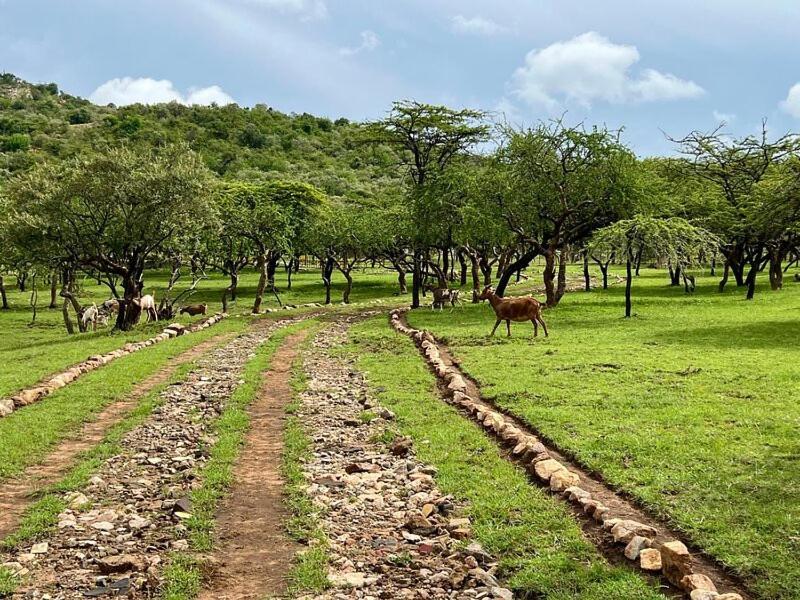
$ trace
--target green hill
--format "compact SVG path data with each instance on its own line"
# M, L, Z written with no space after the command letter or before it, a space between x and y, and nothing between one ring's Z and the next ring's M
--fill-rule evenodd
M89 149L98 149L122 143L156 145L171 143L184 143L201 155L208 167L222 178L289 178L312 183L330 195L368 201L396 190L398 182L394 175L396 160L390 149L363 144L358 138L362 125L343 119L332 120L307 114L285 114L261 103L253 107L228 106L187 106L176 103L154 105L100 106L60 91L56 84L31 84L8 73L0 75L0 182L42 160L67 158Z

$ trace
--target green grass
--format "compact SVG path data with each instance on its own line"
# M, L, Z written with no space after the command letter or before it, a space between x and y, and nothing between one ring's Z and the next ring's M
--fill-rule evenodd
M209 459L198 475L202 485L191 493L192 517L185 522L188 528L190 552L173 553L165 571L161 597L170 600L186 600L196 597L200 590L202 563L195 553L206 553L213 550L214 516L220 500L225 496L233 482L233 470L247 432L250 420L246 409L256 397L262 385L263 373L269 369L274 354L287 337L312 326L313 321L307 320L276 330L268 341L256 349L255 356L246 363L242 378L243 382L234 390L220 417L213 425L211 433L218 439L211 449Z
M191 362L180 366L168 381L150 391L124 419L112 427L106 434L102 442L82 453L76 463L60 481L42 492L42 496L26 510L17 530L2 540L1 547L7 550L19 547L45 536L56 527L59 515L68 505L63 498L63 493L80 489L86 486L90 478L101 466L108 459L122 451L121 442L124 435L143 422L161 402L159 394L171 383L182 379L193 366Z
M59 309L48 309L50 289L39 289L39 307L36 322L31 327L30 291L20 293L13 284L13 277L5 277L11 310L0 312L0 362L4 367L0 372L0 397L8 396L19 390L33 385L47 375L62 370L95 354L111 351L129 342L145 339L164 328L164 323L139 325L131 332L111 333L110 327L97 332L67 336L58 300ZM382 298L392 298L396 291L395 276L390 272L369 269L354 274L354 287L351 302L362 302ZM324 301L324 291L318 271L307 270L293 276L293 290L280 292L284 304L297 304ZM221 310L222 290L230 283L222 274L211 273L209 279L202 281L188 303L208 303L210 313ZM235 313L249 312L252 305L258 277L251 269L240 277L239 297L238 301L229 305L229 311ZM80 301L83 305L106 300L110 295L107 286L98 286L93 280L86 278L83 283ZM147 272L145 292L156 294L157 301L164 296L169 274L163 271ZM344 279L335 273L332 296L333 302L340 302ZM277 284L282 290L286 284L286 274L281 268L276 275ZM273 294L264 296L264 308L279 306ZM201 320L203 316L189 317L185 315L174 320L185 324ZM185 289L185 279L178 282L177 290Z
M120 358L99 369L88 373L73 383L57 391L34 404L23 408L0 420L0 481L21 473L25 468L42 460L55 445L108 405L123 398L135 390L135 384L153 374L165 365L169 359L205 340L223 333L239 331L245 327L246 320L229 318L212 327L190 335L179 337Z
M434 380L410 340L393 332L382 315L355 326L351 332L350 350L359 358L359 367L367 373L370 386L381 403L395 412L400 433L411 436L418 459L438 468L437 483L442 491L468 503L467 512L472 521L475 538L500 561L499 573L520 597L560 600L637 600L664 598L648 582L630 569L610 566L586 539L565 505L529 483L524 472L502 458L496 445L476 426L438 398Z
M0 598L9 597L16 591L20 580L10 571L4 568L0 567Z
M465 369L480 382L484 395L534 425L539 431L616 486L634 496L658 514L669 519L696 544L746 578L757 599L799 599L800 503L796 498L800 480L800 344L800 287L788 272L783 291L773 292L760 286L753 302L743 301L744 291L733 286L721 294L716 291L717 278L699 277L697 293L687 297L681 288L668 287L665 271L646 270L633 284L633 319L623 319L623 285L587 293L568 293L557 308L544 312L551 336L533 341L530 323L512 325L513 338L487 338L495 317L486 303L441 315L419 310L409 317L413 326L427 328L448 342Z
M326 537L318 524L317 509L304 490L307 483L303 474L303 463L310 455L311 441L306 434L299 419L296 414L300 407L300 394L307 388L307 381L302 365L301 354L295 361L291 383L294 394L292 402L285 409L289 416L284 427L284 451L281 467L286 486L286 502L292 516L287 520L286 529L291 538L308 546L296 555L294 564L288 576L288 596L295 597L304 594L319 593L328 588L327 567L329 560ZM308 337L303 347L308 345L312 338Z

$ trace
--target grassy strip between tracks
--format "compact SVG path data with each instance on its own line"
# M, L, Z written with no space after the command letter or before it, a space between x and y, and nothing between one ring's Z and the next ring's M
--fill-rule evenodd
M253 358L248 361L242 375L243 383L235 389L221 416L213 426L212 433L218 440L211 450L209 460L199 475L203 485L192 492L192 518L188 520L190 551L173 553L165 570L161 597L165 600L188 600L197 596L202 586L203 564L197 553L207 553L213 549L214 515L219 502L225 495L233 482L233 470L251 420L246 409L256 397L261 386L264 372L269 369L274 354L289 335L310 327L314 324L312 319L277 329L267 342L260 346Z

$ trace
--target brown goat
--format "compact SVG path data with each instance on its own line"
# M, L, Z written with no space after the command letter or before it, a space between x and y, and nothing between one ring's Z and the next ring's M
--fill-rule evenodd
M184 306L179 312L181 314L188 314L191 316L195 316L199 314L205 315L207 311L207 304L197 304L195 305Z
M530 296L526 297L502 298L496 295L491 287L487 286L478 297L479 300L488 300L496 314L497 320L490 335L494 334L500 323L505 320L507 325L508 336L511 336L510 321L532 321L534 329L534 337L538 337L538 324L542 325L546 338L548 334L546 325L542 317L542 303Z

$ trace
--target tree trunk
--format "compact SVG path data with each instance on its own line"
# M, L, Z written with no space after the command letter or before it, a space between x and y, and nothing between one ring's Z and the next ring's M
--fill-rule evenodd
M275 290L275 274L280 257L279 253L275 252L276 253L269 253L267 264L266 276L267 280L267 284L270 290Z
M712 277L716 275L716 256L713 256L711 260L710 267L710 274Z
M4 277L0 274L0 299L2 303L1 310L8 310L9 308L6 289L4 281Z
M557 303L554 281L556 276L555 263L555 250L552 248L547 248L544 254L545 262L545 266L543 274L543 280L545 288L546 300L546 305L549 307L554 307Z
M589 262L588 251L584 249L583 254L583 271L585 286L585 291L590 293L591 289L591 282L589 268Z
M640 272L640 268L642 259L643 251L641 250L637 253L635 261L635 276L639 278Z
M412 309L419 308L420 304L420 293L422 286L422 258L420 250L416 249L415 248L413 256L412 294L412 300L411 307Z
M57 298L58 292L57 287L58 279L58 275L56 272L52 272L50 279L50 303L48 308L53 309L57 309Z
M772 290L778 290L782 289L783 274L782 263L784 256L780 249L774 249L770 251L769 264L769 275L770 285Z
M25 292L26 288L26 283L28 275L27 272L21 272L17 277L17 287L20 292Z
M479 264L481 271L483 275L483 286L490 286L492 282L492 269L486 257L482 255L479 260Z
M722 279L720 281L718 286L719 292L723 292L728 280L729 276L730 268L730 264L727 258L724 262L723 275Z
M346 280L342 298L343 304L350 304L350 296L352 288L353 282L351 274L350 275L351 269L341 270L342 273Z
M495 293L500 297L504 296L508 283L515 272L519 272L523 269L528 267L531 262L538 254L538 247L525 252L515 261L507 266L500 278Z
M230 284L229 288L230 292L230 297L231 301L235 302L237 298L239 275L238 270L232 269L229 276L230 278Z
M746 300L752 300L754 296L756 284L756 280L758 269L758 261L753 261L745 282L747 287L747 291Z
M669 267L669 271L671 283L669 284L672 286L679 286L681 281L681 268L678 264L674 269L670 263Z
M450 259L449 248L442 249L442 273L445 279L448 279L448 276L450 268Z
M608 268L609 266L607 262L606 264L600 264L600 268L602 276L602 285L604 290L608 290Z
M459 278L460 286L464 287L467 283L467 266L466 259L462 250L457 250L457 258L459 262L460 268L460 276Z
M69 308L70 304L68 299L65 297L62 304L62 313L65 325L68 335L72 335L75 333L74 326L71 319L69 312Z
M115 329L123 331L128 331L134 327L140 318L141 308L133 301L141 296L141 288L136 277L127 276L123 280L123 297L119 302L119 308L115 325ZM81 326L81 322L79 318L79 327Z
M328 257L323 261L322 268L322 277L326 295L324 304L328 305L331 304L331 297L332 275L334 266L334 262L332 258Z
M557 281L556 296L556 304L558 304L565 294L566 288L566 277L567 255L566 249L560 253Z
M735 262L730 264L730 269L734 276L737 287L742 287L746 284L744 275L745 265L737 262Z
M478 297L481 291L480 269L477 257L474 253L470 253L469 255L471 266L472 290L472 303L479 303Z
M399 261L393 261L392 263L394 268L398 274L398 278L399 294L402 295L407 293L406 272L402 265Z
M259 314L263 299L264 292L268 282L268 264L269 262L267 254L260 254L257 258L257 266L260 273L259 280L256 291L256 295L252 311L253 314Z
M628 250L626 262L626 278L625 301L625 318L631 318L631 297L632 275L632 265L633 259L632 252Z

